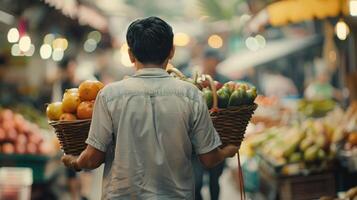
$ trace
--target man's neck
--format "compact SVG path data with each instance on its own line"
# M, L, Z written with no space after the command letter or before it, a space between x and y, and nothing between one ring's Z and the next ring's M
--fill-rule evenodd
M154 68L165 69L167 68L162 65L150 64L145 64L139 63L141 64L135 63L135 69L138 70L144 69L147 68Z

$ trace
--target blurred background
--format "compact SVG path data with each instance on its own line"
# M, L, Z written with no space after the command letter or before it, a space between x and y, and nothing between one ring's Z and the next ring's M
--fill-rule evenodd
M65 170L59 159L62 153L55 135L49 126L45 114L46 103L61 100L65 89L76 87L82 80L97 79L106 84L123 79L127 75L133 74L134 70L127 54L126 31L130 22L138 18L157 16L168 22L173 27L176 54L167 67L176 67L190 78L195 70L209 74L222 84L229 81L244 82L257 86L259 95L256 102L259 106L249 126L240 151L247 199L317 199L324 196L346 198L346 195L357 195L357 166L357 62L356 58L357 0L178 0L174 1L160 0L145 1L141 0L0 0L0 167L0 199L21 199L15 193L20 192L34 199L100 199L101 187L101 169L91 172L74 173ZM240 197L237 158L228 160L214 178L210 172L203 175L201 193L203 199L236 199ZM210 187L210 181L219 180L219 186ZM32 170L19 170L3 167L25 167ZM21 190L12 185L24 185Z

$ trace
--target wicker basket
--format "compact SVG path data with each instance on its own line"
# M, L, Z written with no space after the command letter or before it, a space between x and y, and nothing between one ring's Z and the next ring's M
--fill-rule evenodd
M60 145L65 154L74 155L76 156L80 154L86 147L87 146L85 142L88 136L88 134L91 122L91 118L87 120L65 121L50 121L49 123L55 130L56 135L60 142Z
M218 109L218 99L215 85L212 77L208 75L203 75L199 77L203 80L198 80L198 73L194 73L194 83L198 86L198 82L208 80L210 84L209 85L212 91L213 95L213 106L211 110L210 108L210 113L212 121L216 130L219 134L223 145L231 144L239 146L244 138L245 131L248 124L254 112L257 108L257 104L246 105L242 105L237 107L231 107L224 109ZM166 71L174 74L181 79L187 79L177 68L171 68Z

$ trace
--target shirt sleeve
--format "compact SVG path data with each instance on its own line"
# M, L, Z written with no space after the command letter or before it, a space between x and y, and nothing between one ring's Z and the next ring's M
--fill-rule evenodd
M213 150L218 147L222 144L218 134L215 129L209 114L207 106L202 96L200 94L200 98L199 101L195 102L194 105L194 112L193 127L191 133L192 134L191 141L193 145L194 150L198 155L207 153Z
M91 124L88 136L86 143L103 152L106 152L109 145L112 141L113 127L112 121L105 98L102 93L103 92L100 92L97 97L95 102L94 107Z

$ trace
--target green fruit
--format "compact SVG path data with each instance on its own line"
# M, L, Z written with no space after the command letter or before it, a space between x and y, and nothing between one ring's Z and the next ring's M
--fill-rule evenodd
M238 106L243 104L242 99L240 97L240 92L237 90L235 90L230 97L229 102L229 106Z
M244 88L240 88L236 91L238 91L238 101L242 103L240 104L249 104L249 102L246 90L242 89Z
M250 88L252 89L247 90L247 100L249 104L252 104L257 96L257 91L255 87Z
M300 152L296 152L292 154L291 154L289 158L289 162L292 163L300 162L302 159L302 154Z
M221 89L217 91L218 101L218 107L221 108L227 108L228 106L229 101L230 97L230 94L225 90L221 88Z
M213 105L213 94L211 90L207 88L205 88L201 91L203 92L203 97L205 98L208 109L211 109Z
M227 86L229 85L225 85L219 90L222 90L230 95L231 95L233 91ZM217 90L217 92L218 92L218 91Z
M230 90L230 94L234 92L235 88L237 83L233 81L230 81L224 84L224 86L228 88Z
M325 160L327 156L324 150L320 149L319 148L317 155L318 159L321 160Z
M304 153L304 160L308 162L311 162L317 159L319 148L318 146L314 145L309 147L308 147Z

